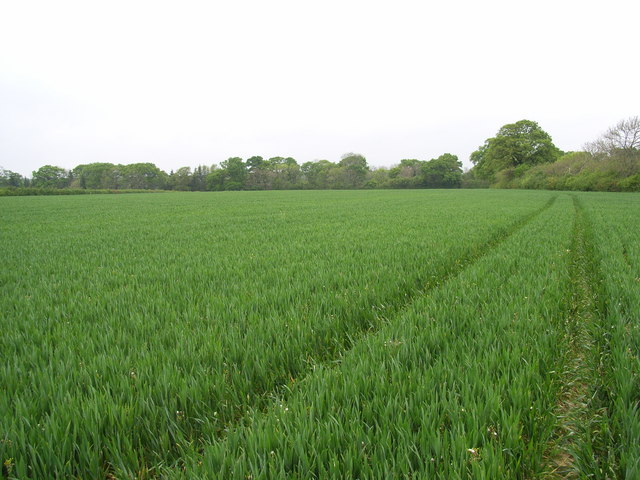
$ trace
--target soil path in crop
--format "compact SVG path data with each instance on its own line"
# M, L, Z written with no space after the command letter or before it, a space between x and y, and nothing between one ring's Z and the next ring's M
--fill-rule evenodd
M594 433L597 428L598 419L602 417L602 411L598 410L594 401L600 382L600 368L598 351L594 337L594 329L599 322L597 304L597 291L594 285L596 268L591 252L591 248L588 222L576 197L574 197L575 220L572 244L570 252L570 276L571 288L569 316L566 320L564 368L559 380L560 386L558 399L555 409L557 424L554 434L546 450L545 467L542 479L573 479L591 477L592 469L599 463L594 451Z

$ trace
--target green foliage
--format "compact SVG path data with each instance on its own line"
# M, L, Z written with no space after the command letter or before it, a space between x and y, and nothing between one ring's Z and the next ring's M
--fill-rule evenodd
M214 169L206 176L207 185L207 189L211 191L220 191L224 190L224 183L225 171L218 169Z
M209 174L214 167L208 167L204 165L199 165L194 169L191 180L191 190L199 191L203 191L207 190L208 182L207 178Z
M330 188L331 171L338 168L336 164L326 160L319 160L315 162L306 162L302 165L301 170L306 188L315 189L326 189Z
M246 162L247 169L251 172L264 168L266 164L262 156L254 156L249 158L248 158Z
M429 188L459 188L462 180L462 164L455 155L446 153L437 158L424 163L421 167L421 171L423 179L423 185Z
M458 161L457 156L446 153L435 159L424 161L413 159L403 159L398 165L388 169L378 169L369 173L369 179L366 185L370 188L387 188L400 189L423 188L460 188L462 181L462 163Z
M242 158L236 157L231 157L221 163L220 167L223 172L222 179L222 190L242 190L247 174L246 166Z
M521 163L518 167L507 162L496 162L488 153L494 139L490 139L477 151L473 153L471 158L475 165L470 174L476 178L483 178L493 182L493 187L562 190L603 191L640 191L639 177L640 173L640 121L637 116L623 121L612 127L596 141L587 143L584 152L570 152L550 163Z
M121 170L123 179L123 188L132 189L164 189L168 180L167 174L151 163L136 163L123 166ZM194 175L199 174L202 167L198 167Z
M369 168L365 156L355 153L347 153L342 156L338 165L340 166L338 184L340 188L345 188L349 189L360 188L364 185Z
M556 162L533 167L524 171L520 175L516 175L514 170L506 169L496 175L496 186L506 188L597 191L640 191L640 185L638 181L640 174L640 153L621 151L606 157L598 156L585 152L573 152L565 154Z
M300 188L301 170L296 160L291 157L273 157L268 160L265 167L267 174L269 189L279 190Z
M137 189L154 190L166 188L168 181L168 175L151 163L140 163L125 165L117 165L109 163L92 163L79 165L72 170L73 176L72 188L93 189Z
M477 178L473 169L463 172L461 180L461 188L488 188L492 185L488 180L484 179Z
M560 150L554 145L550 136L538 126L537 122L522 120L512 124L507 124L500 129L495 137L487 139L484 145L471 154L471 158L477 178L486 179L494 179L498 172L508 168L513 168L523 165L532 166L556 161L561 155Z
M268 188L270 180L266 171L267 169L267 162L260 156L254 156L247 159L246 166L248 172L245 187L248 190L264 190Z
M72 170L77 183L77 187L85 189L118 188L120 183L120 175L116 165L109 163L92 163L79 165Z
M422 167L425 162L415 159L403 159L397 167L399 176L403 177L410 178L418 176L421 172Z
M169 177L169 184L173 190L184 191L188 191L192 189L192 173L190 167L181 167L176 171L171 173Z
M390 188L397 189L432 188L509 188L575 190L640 191L640 120L633 116L611 128L597 140L586 144L586 152L572 152L564 156L553 144L550 136L533 121L523 120L502 126L494 138L490 138L469 157L475 167L463 173L461 164L455 155L447 153L431 160L403 159L396 165L389 168L370 169L365 156L354 153L344 154L338 163L322 160L299 164L294 158L277 156L266 160L260 156L252 156L245 161L239 157L231 157L217 166L182 167L168 175L151 163L116 165L109 163L81 164L70 172L48 165L34 172L33 186L42 188L123 189L170 189L184 191L334 189ZM0 169L0 187L28 187L32 183L18 174ZM24 190L30 193L46 190Z
M34 187L51 188L64 188L69 186L71 182L72 174L66 170L60 167L49 165L45 165L32 173L32 184Z
M4 188L9 187L13 188L24 187L28 186L28 180L23 177L18 173L3 169L4 168L0 167L0 188Z
M266 160L260 156L252 156L245 162L241 157L231 157L217 166L182 167L168 175L151 163L141 163L126 165L117 165L110 163L95 163L78 165L70 172L51 166L42 167L35 177L35 186L42 188L62 188L100 190L134 190L143 189L154 190L163 189L184 191L331 189L394 188L446 188L460 186L460 166L456 157L448 154L428 162L412 159L403 159L398 166L388 170L384 168L371 170L364 156L353 153L344 154L338 163L322 160L300 164L292 157L272 157ZM29 186L29 181L7 171L0 170L0 186ZM427 162L432 165L426 172L421 169ZM45 190L31 190L32 193Z

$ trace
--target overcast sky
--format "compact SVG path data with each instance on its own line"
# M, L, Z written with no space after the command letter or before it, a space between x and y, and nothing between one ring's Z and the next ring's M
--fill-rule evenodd
M293 156L300 163L321 158L337 162L346 151L364 154L371 166L392 166L405 157L427 160L445 153L456 154L469 167L468 155L505 124L523 119L536 120L562 150L576 150L622 119L640 114L638 0L438 1L184 1L50 1L8 0L0 2L0 166L27 176L45 163L68 168L89 162L152 162L167 172L178 167L217 164L231 156Z

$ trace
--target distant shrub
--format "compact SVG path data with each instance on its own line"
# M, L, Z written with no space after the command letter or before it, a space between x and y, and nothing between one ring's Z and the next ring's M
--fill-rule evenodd
M495 182L492 186L496 188L515 188L583 191L640 191L640 152L630 152L626 151L615 153L609 156L594 156L587 152L573 152L565 154L557 161L553 163L540 165L529 168L507 168L497 173Z
M491 186L490 181L483 179L472 178L463 176L461 184L461 188L473 189L484 188L488 188Z
M638 174L628 177L619 181L618 184L621 191L640 191L640 172Z

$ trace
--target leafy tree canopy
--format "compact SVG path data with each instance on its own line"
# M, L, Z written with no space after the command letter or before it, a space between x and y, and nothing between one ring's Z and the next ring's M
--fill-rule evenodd
M253 156L249 158L248 158L246 162L247 169L250 171L253 171L264 167L265 163L265 161L262 156Z
M70 182L70 172L60 167L49 165L44 165L37 170L32 172L33 185L37 187L54 188L64 188L68 186Z
M27 180L19 174L15 172L8 170L3 169L0 165L0 187L18 187L25 186Z
M471 154L471 160L474 165L474 173L478 178L493 179L496 173L507 168L514 168L522 165L531 166L556 161L563 154L553 143L550 135L540 128L536 121L522 120L512 124L507 124L500 129L495 137L487 139L482 147Z
M370 171L366 159L363 155L355 153L347 153L342 156L338 165L341 171L337 174L339 188L361 188L365 182L367 173Z
M439 157L423 163L422 168L423 182L426 187L437 188L455 188L460 187L462 179L462 164L456 155L445 153Z

